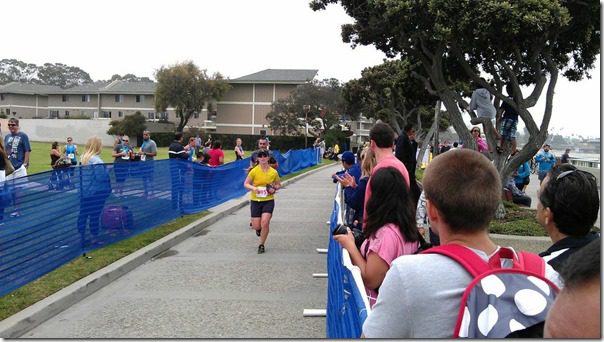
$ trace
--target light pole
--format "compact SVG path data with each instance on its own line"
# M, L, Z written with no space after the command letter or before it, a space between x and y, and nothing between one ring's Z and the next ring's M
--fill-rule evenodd
M308 122L307 124L308 117L308 113L310 109L310 105L303 105L303 109L305 114L305 150L307 147L308 129Z

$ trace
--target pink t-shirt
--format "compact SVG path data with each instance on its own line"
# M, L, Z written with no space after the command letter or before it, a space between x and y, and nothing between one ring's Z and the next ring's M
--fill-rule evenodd
M406 255L416 253L419 242L406 242L397 226L393 224L386 224L377 231L374 237L365 240L362 245L360 250L362 255L367 258L365 254L366 244L369 243L368 252L366 253L375 253L390 266L393 260L402 255ZM366 292L369 297L370 306L372 307L376 300L378 293L372 289L366 288Z
M208 152L208 153L210 156L208 163L211 166L216 166L220 165L219 160L220 157L223 157L224 160L224 153L222 149L218 148L214 149L210 149Z
M403 176L408 187L410 183L408 171L403 163L393 155L387 157L383 159L378 163L376 165L371 172L372 176L378 169L386 167L393 167L399 170ZM372 193L370 185L371 177L366 187L364 201L364 213L366 213L366 209L367 203Z

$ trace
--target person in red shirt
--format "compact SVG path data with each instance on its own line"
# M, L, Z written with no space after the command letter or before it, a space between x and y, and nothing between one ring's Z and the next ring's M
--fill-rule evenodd
M210 157L209 162L208 164L213 167L215 167L224 164L224 153L222 149L221 148L221 143L219 140L215 140L212 145L212 149L209 150L208 153Z

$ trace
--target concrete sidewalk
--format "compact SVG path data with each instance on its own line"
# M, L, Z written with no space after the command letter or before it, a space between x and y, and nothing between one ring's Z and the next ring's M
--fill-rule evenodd
M303 318L303 309L325 309L327 298L327 279L313 279L312 273L326 273L326 256L316 253L316 248L327 248L329 230L325 223L330 218L335 188L329 176L339 167L334 164L305 177L304 181L289 184L277 193L275 210L265 254L257 255L258 238L249 227L249 206L242 207L120 278L21 336L23 338L325 338L325 318Z

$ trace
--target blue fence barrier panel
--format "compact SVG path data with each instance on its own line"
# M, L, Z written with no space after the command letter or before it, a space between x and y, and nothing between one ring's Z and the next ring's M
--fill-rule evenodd
M183 215L199 212L244 195L247 191L243 186L250 162L248 158L214 168L186 161L171 159L151 161L139 161L69 167L31 175L0 184L0 225L0 297L67 263L82 254L131 237L169 222ZM316 156L304 150L279 154L280 162L279 173L283 176L317 164Z
M342 248L338 242L333 239L332 233L335 229L338 223L339 218L344 217L345 205L340 200L342 195L340 186L338 183L332 212L330 220L330 234L327 258L328 282L327 315L326 326L327 338L359 338L362 333L362 326L367 316L367 311L363 297L366 295L364 287L360 289L355 281L352 273L343 263Z

